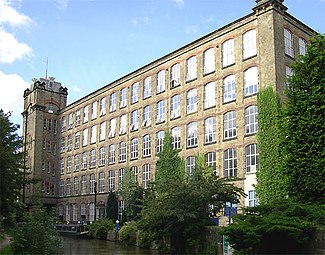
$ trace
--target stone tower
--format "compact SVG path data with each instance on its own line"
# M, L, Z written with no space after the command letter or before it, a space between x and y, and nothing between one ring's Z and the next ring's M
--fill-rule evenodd
M52 77L47 78L33 79L30 89L24 91L23 133L24 149L25 152L24 171L26 180L32 182L25 185L23 192L23 199L27 205L31 206L36 203L41 199L41 202L46 205L56 205L58 170L57 147L59 119L59 111L67 105L67 88L62 87L60 82L55 81Z

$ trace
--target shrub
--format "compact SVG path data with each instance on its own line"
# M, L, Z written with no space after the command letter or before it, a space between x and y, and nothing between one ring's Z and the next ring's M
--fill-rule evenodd
M138 228L137 227L136 222L130 222L122 227L119 232L118 236L120 241L127 244L135 245L136 243L136 236Z
M112 220L108 219L103 219L101 220L95 221L91 224L88 226L90 235L101 239L106 239L107 235L108 232L115 229L115 225Z

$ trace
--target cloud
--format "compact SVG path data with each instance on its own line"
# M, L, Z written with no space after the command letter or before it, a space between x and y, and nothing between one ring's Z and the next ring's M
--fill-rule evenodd
M183 7L185 3L184 0L171 0L171 2L173 2L178 8L182 8Z
M73 86L71 87L73 88L71 88L73 92L82 92L82 90L79 86L75 85Z
M133 18L131 21L131 23L135 26L139 26L143 24L148 24L149 22L149 18L146 16L142 16L144 17L137 18Z
M187 26L186 29L186 33L192 35L196 35L198 31L197 26L195 25L191 26Z
M0 93L0 109L3 109L5 113L6 112L12 111L13 113L13 117L17 117L21 118L21 115L20 115L23 111L23 93L26 88L29 88L29 83L24 80L23 78L16 74L6 74L1 71L0 72L0 88L4 92Z
M29 57L32 56L32 48L26 44L18 42L18 40L11 34L5 31L0 29L0 63L11 63L18 59L21 59L25 57Z
M9 2L5 0L0 0L0 25L7 24L14 27L28 25L33 23L33 20L29 17L19 12L9 5Z
M68 6L68 0L56 0L55 5L58 10L62 11L62 12L66 10Z

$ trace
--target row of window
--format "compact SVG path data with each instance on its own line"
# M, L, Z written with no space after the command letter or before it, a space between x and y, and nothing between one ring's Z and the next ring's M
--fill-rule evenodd
M290 30L285 28L284 31L284 40L285 50L285 54L293 58L295 57L294 42L294 35ZM298 46L299 54L301 55L305 55L307 50L307 44L306 40L302 38L298 38Z
M258 74L257 67L250 67L244 73L244 95L249 96L257 93L258 89ZM229 75L223 79L223 102L225 103L236 100L236 84L235 75ZM212 82L204 86L204 108L214 107L216 103L215 94L215 82ZM61 130L64 131L73 127L73 123L75 122L75 126L79 126L81 123L81 111L80 109L75 112L75 118L73 118L73 113L69 113L67 121L65 116L61 118ZM197 89L193 89L187 92L187 114L198 110L195 106L197 103ZM139 83L134 83L131 88L131 104L139 101ZM126 107L128 95L128 88L123 88L120 92L120 108ZM110 112L116 111L117 107L117 92L113 92L109 97L110 104L109 109ZM99 116L102 116L106 114L106 96L99 101ZM144 96L146 98L151 96L151 82L145 80L144 85ZM94 101L91 105L91 119L97 118L98 110L97 108L98 102ZM88 105L83 108L83 123L88 122L89 114L89 107ZM180 98L177 94L178 98L171 99L171 107L178 107L174 103L180 102ZM173 119L175 114L171 108L171 116ZM160 104L166 104L163 100ZM161 105L160 107L165 107L165 105ZM159 122L159 118L156 120Z
M88 136L89 131L86 127L83 131L68 135L66 140L66 137L61 138L60 147L60 152L71 151L73 143L73 135L74 137L74 149L78 149L82 146L87 146L89 141ZM244 109L245 123L245 135L256 134L258 127L258 111L256 105L252 105ZM223 138L228 139L235 138L237 134L236 111L229 111L223 115ZM204 120L204 143L207 144L216 142L216 117L210 117ZM197 146L198 142L198 126L197 122L192 122L187 125L187 139L186 144L187 148ZM95 125L90 128L90 144L96 143L98 138L100 142L106 139L106 122L99 124L99 135L97 138L97 125ZM117 127L117 119L114 118L109 121L108 134L107 138L112 138L115 136ZM119 130L119 134L122 135L127 132L126 118L126 114L120 117ZM144 108L144 115L143 126L147 125L151 122L150 113L148 106ZM131 125L130 130L134 131L138 129L138 123L135 119L133 113L137 111L131 113ZM143 137L143 148L150 149L150 136L148 135ZM172 132L176 140L180 143L180 128L173 128ZM157 133L157 153L160 149L160 140L163 135L162 131ZM144 153L143 157L151 154Z
M74 195L72 196L91 194L95 194L95 192L102 193L116 190L115 183L117 178L117 190L121 191L123 176L125 170L122 168L117 171L113 170L106 171L106 181L105 178L105 172L99 172L97 180L95 178L95 174L90 174L88 178L87 175L83 175L79 178L78 176L64 180L62 178L59 182L59 197ZM231 148L224 151L223 166L224 170L223 177L237 177L237 152L235 148ZM246 173L253 173L257 171L258 167L258 159L259 155L258 151L257 144L251 144L245 147L245 167ZM142 187L147 188L151 177L150 170L150 164L144 164L142 167ZM216 152L208 152L206 155L206 164L212 167L215 174L217 173L216 166ZM190 156L186 158L186 172L188 176L192 175L195 168L195 156ZM130 167L136 182L139 182L139 173L137 165L136 166Z

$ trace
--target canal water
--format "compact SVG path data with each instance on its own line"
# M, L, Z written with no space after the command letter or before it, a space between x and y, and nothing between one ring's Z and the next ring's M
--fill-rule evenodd
M62 237L62 243L64 252L63 255L158 255L158 252L153 250L148 250L133 246L128 246L120 244L120 243L103 240L93 239L81 239L65 237Z

